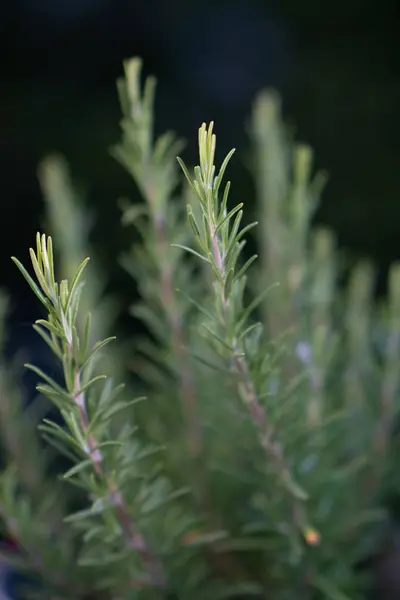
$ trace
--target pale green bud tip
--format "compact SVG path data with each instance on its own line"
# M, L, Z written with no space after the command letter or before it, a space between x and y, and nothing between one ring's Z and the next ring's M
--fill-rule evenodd
M137 105L140 100L140 74L142 66L142 61L137 57L124 62L124 69L126 78L127 86L127 90L130 100L133 105Z
M268 130L273 126L279 123L281 118L281 101L279 95L273 90L265 90L259 94L254 104L253 117L253 132L255 135L259 135Z
M310 178L312 166L313 156L313 152L310 146L302 144L298 146L295 153L294 170L294 177L296 182L300 185L306 185Z

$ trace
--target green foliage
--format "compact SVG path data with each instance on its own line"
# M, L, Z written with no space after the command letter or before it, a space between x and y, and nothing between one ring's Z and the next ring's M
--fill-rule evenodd
M64 590L67 598L81 595L86 587L84 573L78 572L75 556L75 541L73 532L62 522L67 510L65 494L58 480L51 476L51 468L54 461L54 453L40 445L34 430L42 420L46 411L42 398L38 397L28 408L24 408L21 393L15 383L20 370L16 365L5 365L0 363L0 388L1 392L0 413L0 432L1 448L5 456L6 464L0 475L0 511L3 533L18 541L24 551L22 556L9 555L1 550L0 559L10 563L20 571L32 575L39 581L44 594L48 597L56 590ZM3 322L8 306L8 301L1 296L1 322ZM0 345L3 350L4 336L0 335ZM53 552L55 541L57 542L57 552Z
M121 141L111 150L143 194L143 206L121 201L122 226L133 226L140 238L119 261L137 283L141 300L132 307L132 315L144 323L149 334L135 340L129 357L109 346L113 321L99 267L91 273L84 256L89 250L85 218L62 160L47 159L40 171L52 234L58 242L59 260L65 279L57 280L52 238L40 233L30 254L34 278L18 259L13 259L48 315L33 325L59 361L64 376L57 382L33 365L27 365L41 380L37 390L57 407L64 425L39 417L45 448L39 446L11 383L11 367L1 367L1 437L9 458L0 480L0 512L5 528L23 547L19 567L40 578L37 597L79 600L93 597L108 600L146 598L212 599L254 597L276 600L308 599L355 600L362 598L367 585L356 566L388 541L380 539L390 518L384 501L398 486L396 471L397 444L392 432L398 416L400 349L400 267L391 267L388 300L378 307L373 300L374 269L364 262L352 269L345 289L339 288L340 265L333 235L324 229L313 230L310 223L326 176L312 176L312 153L309 147L292 143L282 123L278 99L270 92L261 93L253 109L251 137L259 223L243 224L246 205L231 206L225 177L233 150L216 169L216 140L212 123L199 129L199 164L192 173L176 155L184 148L171 132L153 139L154 79L140 86L141 62L137 59L125 63L125 77L118 84L123 115ZM59 481L50 477L46 455L53 449L66 455L71 464ZM139 379L135 393L114 382L126 375L120 366L129 364ZM247 255L246 238L257 232L260 258ZM14 428L27 427L26 434L10 434Z

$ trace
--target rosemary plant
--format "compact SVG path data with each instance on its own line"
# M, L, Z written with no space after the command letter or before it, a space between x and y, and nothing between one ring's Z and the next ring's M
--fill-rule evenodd
M252 168L257 191L259 223L242 224L246 203L230 206L230 181L225 181L233 151L216 168L216 139L213 123L198 130L199 165L192 172L177 155L184 147L171 132L153 139L155 79L149 78L141 86L141 61L136 59L124 63L125 77L117 82L123 114L121 139L111 152L131 176L143 197L141 206L121 201L122 226L134 226L139 237L119 261L137 283L141 300L132 307L133 316L143 321L149 333L134 340L135 350L121 362L111 349L113 318L104 321L98 307L105 300L100 277L86 269L89 247L83 211L79 207L64 163L49 158L39 171L51 230L57 243L64 279L57 281L52 238L37 234L36 249L30 249L34 278L17 259L13 259L48 315L33 325L61 365L64 381L56 381L34 365L27 365L42 381L37 390L57 407L63 423L42 417L39 425L46 447L39 446L18 402L7 399L19 395L2 365L1 440L7 448L7 461L0 480L0 515L7 532L19 542L18 566L36 577L28 592L38 598L83 600L267 598L271 600L362 600L370 584L357 566L392 539L385 534L391 523L385 501L399 486L396 472L397 442L392 433L398 416L400 345L400 266L390 270L388 299L379 306L374 301L374 271L367 262L355 266L344 291L339 286L340 264L333 234L324 228L314 229L311 222L326 177L322 172L313 177L311 148L291 142L283 125L277 96L265 91L256 100L251 121ZM45 456L53 448L71 462L57 483L53 481ZM127 376L117 364L128 364L138 377L136 393L113 382ZM257 233L260 258L246 255L246 238ZM17 432L24 423L24 444L16 444Z
M166 431L178 433L185 426L186 443L189 455L198 458L201 452L201 433L198 420L196 394L185 339L184 325L187 309L185 302L175 292L178 285L186 289L193 285L190 271L180 255L172 250L171 243L187 238L186 224L181 207L173 198L178 182L176 155L182 148L182 142L169 132L153 141L153 109L155 81L152 77L147 79L143 93L140 88L141 63L138 58L125 63L125 79L118 80L118 88L123 114L121 142L112 149L112 154L131 174L145 201L144 206L132 206L126 201L121 203L124 225L135 225L142 239L141 244L132 247L130 252L122 255L121 264L137 281L142 301L132 307L132 314L143 321L154 337L154 344L147 338L136 345L140 353L133 361L135 371L144 379L149 377L154 387L155 361L164 367L164 374L159 370L157 386L163 398L154 421L164 439ZM179 398L183 422L165 401L166 389L170 389L170 403Z
M110 439L109 424L114 413L127 408L127 403L115 402L119 389L106 384L98 401L93 401L92 388L106 377L93 374L95 360L99 351L114 338L109 338L90 347L90 312L87 317L82 337L78 334L77 319L81 290L80 279L88 260L83 261L71 282L64 280L59 283L55 280L52 240L38 234L36 254L32 248L30 254L37 282L33 280L24 267L17 259L13 259L34 292L48 312L48 319L37 320L35 328L62 363L65 383L65 389L33 365L28 366L45 381L37 389L54 402L59 409L67 426L67 431L53 422L47 420L39 427L49 435L51 440L61 440L71 449L76 463L63 477L74 483L85 484L93 503L91 507L68 517L81 528L84 523L91 534L85 536L86 542L82 550L81 564L88 565L120 562L120 573L122 588L140 586L148 582L141 582L140 565L144 565L145 577L149 577L149 584L157 587L166 585L165 575L157 557L153 552L127 509L121 489L125 486L128 475L122 468L123 457L118 455L118 448L123 447L122 442ZM102 541L108 537L112 546L105 548ZM90 517L100 515L97 527ZM125 436L132 433L128 427Z
M0 516L4 530L3 535L15 544L23 552L16 552L12 544L10 553L7 547L1 548L0 558L22 575L28 575L30 583L34 585L34 591L40 590L39 596L44 593L51 597L55 590L63 589L67 597L80 596L86 588L85 576L77 573L78 568L75 560L74 537L70 529L63 521L66 511L66 498L58 480L51 476L54 455L39 442L35 430L46 412L40 397L27 408L24 408L21 391L15 382L18 378L20 367L13 364L0 364L0 388L1 392L0 413L0 436L4 465L0 478ZM1 300L1 324L6 315L8 301L2 295ZM1 347L5 336L0 335ZM54 552L55 540L58 551Z

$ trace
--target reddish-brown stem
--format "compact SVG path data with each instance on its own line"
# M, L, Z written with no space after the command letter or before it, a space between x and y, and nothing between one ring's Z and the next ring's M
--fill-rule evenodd
M164 309L172 332L172 345L174 354L177 361L180 391L181 405L184 411L188 425L188 449L192 458L196 463L197 468L195 472L195 493L201 508L207 512L211 519L212 527L216 529L222 529L221 520L214 510L206 475L204 461L204 447L202 430L198 412L198 402L196 389L188 355L186 342L180 315L177 309L172 270L171 265L167 260L161 263L161 286ZM210 559L212 564L223 577L244 577L243 570L232 557L212 552ZM154 224L160 256L168 256L170 242L167 237L164 215L154 214ZM152 191L148 190L147 196L150 203L152 196Z
M237 338L232 339L233 357L233 363L239 382L239 392L249 406L250 413L253 421L260 433L260 440L263 447L267 453L274 461L283 480L287 481L291 479L291 474L280 445L273 441L273 432L272 427L268 421L267 415L260 403L251 379L248 363L240 350ZM215 233L214 226L210 229L214 258L222 280L225 281L225 263L221 251L218 237ZM227 314L229 306L229 299L226 297L224 288L221 285L222 303L224 313L225 325L227 320Z
M135 550L140 557L143 565L147 570L150 585L157 588L166 588L166 579L163 568L155 554L151 550L148 544L134 522L128 511L121 493L115 484L108 481L105 471L102 453L98 446L97 440L93 434L89 434L88 439L88 446L85 450L92 460L96 474L106 482L109 490L111 500L116 510L116 515L122 530L127 538L128 547ZM80 369L76 368L74 383L75 393L75 401L80 410L82 431L87 434L89 427L89 420L84 393L79 391L81 387Z

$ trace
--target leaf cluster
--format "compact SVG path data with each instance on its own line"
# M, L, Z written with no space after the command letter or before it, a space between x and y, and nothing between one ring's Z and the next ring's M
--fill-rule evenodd
M33 277L18 259L12 258L47 313L33 325L60 363L63 375L61 383L33 365L27 365L41 380L37 390L57 407L63 423L40 417L39 429L47 446L67 456L70 466L57 482L49 480L34 435L19 446L10 430L23 425L23 410L2 399L2 435L10 456L0 482L0 511L6 528L23 549L20 567L39 576L45 598L187 599L256 597L277 600L361 600L367 585L356 566L391 537L381 539L391 521L385 499L399 488L396 472L397 442L393 433L399 408L400 314L400 266L390 268L388 298L378 305L374 299L374 268L364 261L349 269L345 287L338 286L343 269L332 232L311 225L326 176L313 173L311 148L293 143L282 122L278 97L268 91L259 95L253 108L251 126L252 171L258 194L257 223L242 224L247 201L231 207L226 173L233 151L216 167L216 139L213 122L198 129L199 164L192 172L177 155L184 147L172 133L153 138L155 80L148 77L141 86L141 61L136 59L125 62L125 77L117 82L123 115L121 139L111 152L132 177L144 200L140 206L121 201L122 225L135 228L138 239L119 261L137 283L141 300L131 308L133 316L145 323L147 335L135 338L133 352L124 358L141 381L134 393L103 374L121 375L109 345L111 320L91 319L105 293L100 281L89 277L82 255L88 247L83 214L74 206L72 187L62 163L47 162L41 172L50 221L67 278L57 280L52 238L37 234L36 248L30 250ZM259 256L247 256L246 240L256 234ZM79 506L73 506L66 486L79 490ZM9 379L2 379L2 392L11 388Z

